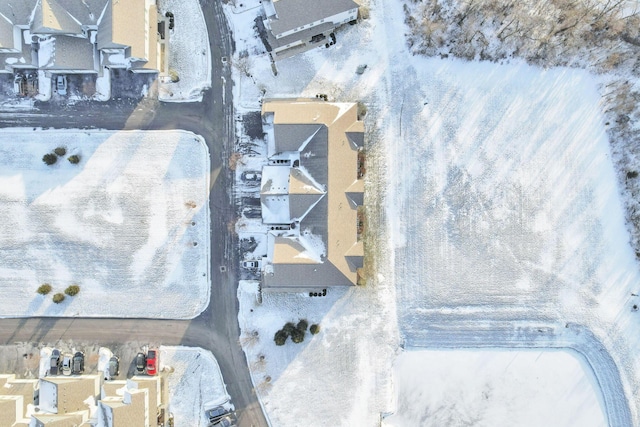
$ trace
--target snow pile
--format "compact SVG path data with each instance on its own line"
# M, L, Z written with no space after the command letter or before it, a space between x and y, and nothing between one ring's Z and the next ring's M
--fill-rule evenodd
M159 5L160 12L164 15L167 11L173 13L174 17L175 27L170 31L166 25L166 30L169 34L169 71L177 73L180 81L173 83L168 79L159 83L159 100L167 102L187 102L202 101L202 91L211 87L211 55L207 29L202 10L197 0L163 0Z
M51 366L50 364L50 360L52 349L48 347L44 347L40 349L39 371L38 378L44 378L49 372Z
M276 62L277 76L252 27L260 8L226 15L233 21L238 52L250 52L234 70L234 99L240 112L259 110L262 97L313 97L320 92L335 101L362 101L366 107L368 260L378 274L370 272L367 289L330 290L326 300L307 299L304 295L263 295L263 306L256 305L253 292L241 286L240 325L244 335L259 331L258 344L244 345L258 392L270 418L277 425L321 424L329 413L335 418L325 423L350 424L343 420L361 415L358 425L375 425L374 412L386 410L383 374L393 355L380 353L372 364L365 352L381 347L393 348L396 314L401 336L409 342L437 328L441 332L421 341L430 347L450 347L454 331L471 334L479 324L491 331L497 323L513 332L503 345L536 344L533 336L519 337L513 325L584 325L594 337L563 342L567 347L591 344L601 351L588 354L589 363L601 364L596 353L611 354L612 361L602 365L602 378L618 379L618 389L604 390L609 398L608 416L626 419L625 400L631 402L630 417L635 425L640 420L640 362L635 356L640 349L638 299L640 276L627 233L597 89L601 78L582 71L564 69L542 70L514 61L509 65L424 58L410 55L403 32L404 15L400 4L379 0L370 3L371 18L337 31L337 44ZM297 317L339 324L352 341L327 355L317 351L328 338L322 334L299 346L275 347L273 333ZM368 335L350 330L357 311L383 320L383 326L367 325L385 333ZM371 404L368 415L348 396L355 395L367 402L367 392L353 392L377 382L379 404ZM459 346L497 345L496 334L488 333L481 338L454 343ZM321 366L351 367L351 373L321 371ZM303 386L313 397L300 393L300 381L295 375L312 376ZM557 336L551 333L545 346L556 346ZM581 407L583 396L576 393L574 407ZM360 65L369 65L361 76L355 72ZM243 219L242 228L249 229L252 222ZM370 367L359 373L353 365ZM298 405L290 405L291 399L304 400Z
M411 426L434 427L460 425L516 425L524 427L543 426L574 426L594 427L607 425L599 397L598 385L581 359L570 352L558 351L430 351L416 350L401 353L394 364L394 384L397 394L398 412L382 421L384 426Z
M209 275L209 213L207 200L209 184L209 157L203 139L189 132L107 132L2 130L4 142L0 147L0 260L0 283L5 292L4 303L0 308L0 316L76 316L192 318L208 305L210 288ZM80 293L59 304L53 303L51 296L72 284L80 285ZM57 147L66 147L66 153L52 166L46 166L41 157ZM36 290L41 283L49 283L54 290L47 296L37 295ZM71 164L67 158L79 154L80 164Z
M208 424L203 410L218 406L224 406L227 410L232 411L234 406L229 402L229 396L217 362L211 353L200 348L186 347L161 346L159 359L162 369L171 371L168 376L169 402L169 412L173 414L174 420L174 425L181 426L206 427Z
M108 366L109 368L109 361L113 354L110 349L103 347L99 347L98 369L97 367L98 372L102 372L105 380L109 380L110 378L109 371Z

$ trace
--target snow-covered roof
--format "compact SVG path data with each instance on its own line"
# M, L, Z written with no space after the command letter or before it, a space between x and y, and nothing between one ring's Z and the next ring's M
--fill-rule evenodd
M272 3L277 15L269 19L271 29L274 34L280 34L321 20L343 12L358 8L358 4L351 0L324 0L320 1L298 0L277 0Z
M357 240L357 207L363 200L364 184L357 176L357 160L359 145L352 142L364 140L357 133L364 133L364 125L357 118L357 105L350 103L330 103L312 100L270 100L263 104L264 123L273 123L274 135L273 147L279 156L294 152L288 157L298 159L290 165L267 166L263 168L261 193L263 224L297 224L297 229L278 232L278 236L269 239L267 260L273 264L265 270L263 284L265 288L281 288L285 289L353 284L357 283L357 269L362 267L363 247Z
M91 398L98 399L100 392L100 377L97 375L84 375L75 377L47 377L40 380L40 398L39 406L42 411L58 414L66 414L84 410L88 408L87 400Z

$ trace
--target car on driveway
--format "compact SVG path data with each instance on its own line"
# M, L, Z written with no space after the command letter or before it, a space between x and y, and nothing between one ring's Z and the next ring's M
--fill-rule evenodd
M114 379L119 373L119 359L118 357L114 355L109 360L108 365L108 369L109 379Z
M72 356L68 354L65 354L63 358L62 365L62 374L66 376L72 375L71 374L72 368L71 370L72 362Z
M246 260L248 261L243 261L243 268L251 270L256 270L260 268L261 266L261 261L259 260Z
M140 352L136 355L135 362L136 373L141 374L139 373L144 373L146 362L146 357L144 353Z
M156 349L150 349L147 353L146 362L146 366L147 374L150 375L156 375L157 371L158 363L158 353Z
M67 79L65 75L57 75L56 78L56 90L59 95L66 95L67 93Z
M57 349L53 349L50 358L50 365L49 374L52 375L58 375L61 361L61 355L59 350Z
M26 77L24 74L20 73L16 73L14 77L14 90L16 94L17 95L21 96L25 96L26 94Z
M261 172L257 171L244 171L241 175L241 179L251 185L259 185L261 180Z
M83 352L77 351L79 352L76 352L73 358L72 365L72 372L70 372L74 375L81 375L84 371L84 357L85 357Z

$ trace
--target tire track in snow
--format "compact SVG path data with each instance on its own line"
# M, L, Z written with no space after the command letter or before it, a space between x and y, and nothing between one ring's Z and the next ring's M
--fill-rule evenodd
M526 323L511 324L507 323L493 324L489 322L482 324L475 322L448 322L430 324L426 329L412 333L404 339L404 347L443 348L447 349L470 348L503 348L570 349L581 355L589 366L599 386L604 404L609 427L633 427L632 418L617 365L599 339L587 328L581 325L567 324L565 328L555 325L551 326L547 324L537 325Z

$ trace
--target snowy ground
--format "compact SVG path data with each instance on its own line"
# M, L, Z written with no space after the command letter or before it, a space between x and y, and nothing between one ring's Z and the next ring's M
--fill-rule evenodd
M598 384L579 358L570 352L556 351L443 351L412 349L399 355L394 366L394 386L396 390L398 412L382 421L384 426L415 426L430 427L470 425L477 426L491 426L504 425L506 420L514 420L514 424L524 427L543 426L565 426L576 425L593 427L606 426L607 422L600 403Z
M231 412L233 408L218 364L211 352L199 348L187 347L178 347L160 346L160 359L161 369L166 369L171 372L168 377L168 386L170 398L169 411L174 417L174 425L181 426L206 427L208 424L203 411L218 406L223 406Z
M390 360L394 351L393 326L386 323L391 310L384 299L385 293L373 288L340 288L328 289L326 298L316 298L301 294L264 294L262 304L256 303L257 282L241 281L238 292L240 304L239 322L242 333L240 340L244 348L254 384L272 426L356 426L377 425L380 413L388 410ZM319 323L320 331L316 336L307 332L303 343L295 344L289 339L284 346L278 347L273 340L274 333L288 322L296 322L305 318L310 325ZM373 318L370 313L379 313Z
M208 205L209 157L203 139L185 131L157 132L135 132L3 130L0 151L0 283L4 292L0 316L83 316L193 318L206 307L209 299L209 246L210 234ZM74 283L80 286L80 294L54 305L51 296ZM43 163L42 156L61 146L66 147L67 154L51 167ZM49 283L54 290L47 296L37 295L36 290L42 283ZM81 159L78 165L69 164L66 157L76 153Z
M202 101L202 91L211 87L211 54L207 30L203 14L198 0L162 0L158 2L160 11L163 15L167 12L173 12L175 20L175 27L170 32L169 69L178 73L179 81L174 83L167 79L159 83L159 99L168 102L187 102Z
M313 97L320 92L337 101L363 101L367 107L367 198L369 259L376 268L365 289L335 290L322 302L299 295L267 295L262 306L253 304L247 286L241 287L240 325L244 334L259 330L260 343L245 347L257 389L273 425L321 424L324 414L337 412L337 423L365 410L350 399L356 383L362 390L375 383L377 397L367 410L385 412L394 410L384 376L392 363L397 334L406 342L436 348L502 346L571 348L583 354L601 385L611 425L640 425L640 364L638 360L640 313L632 308L640 303L638 266L630 246L601 110L598 78L576 69L542 70L514 62L507 65L414 57L406 50L401 3L385 0L371 1L371 18L337 32L338 44L278 62L276 77L251 28L258 9L229 14L239 51L250 52L249 60L234 58L236 108L240 113L259 109L261 97ZM349 350L318 354L323 336L317 336L303 349L281 349L273 345L273 332L297 316L339 324L349 339ZM337 366L340 371L328 385L316 383L329 374L308 381L309 397L298 392L295 374L315 375L317 366ZM288 403L293 398L313 401L318 410ZM575 392L571 406L585 406L584 396ZM357 425L375 425L375 413L370 413ZM344 320L358 313L370 324ZM361 63L369 65L361 77L354 72ZM255 366L257 354L264 354L266 362ZM367 392L354 393L370 403ZM351 366L367 366L367 370L358 372ZM342 373L344 367L352 367L353 374ZM267 325L260 328L257 312ZM368 334L381 323L379 334ZM382 347L373 362L368 357ZM244 163L256 162L244 154Z

